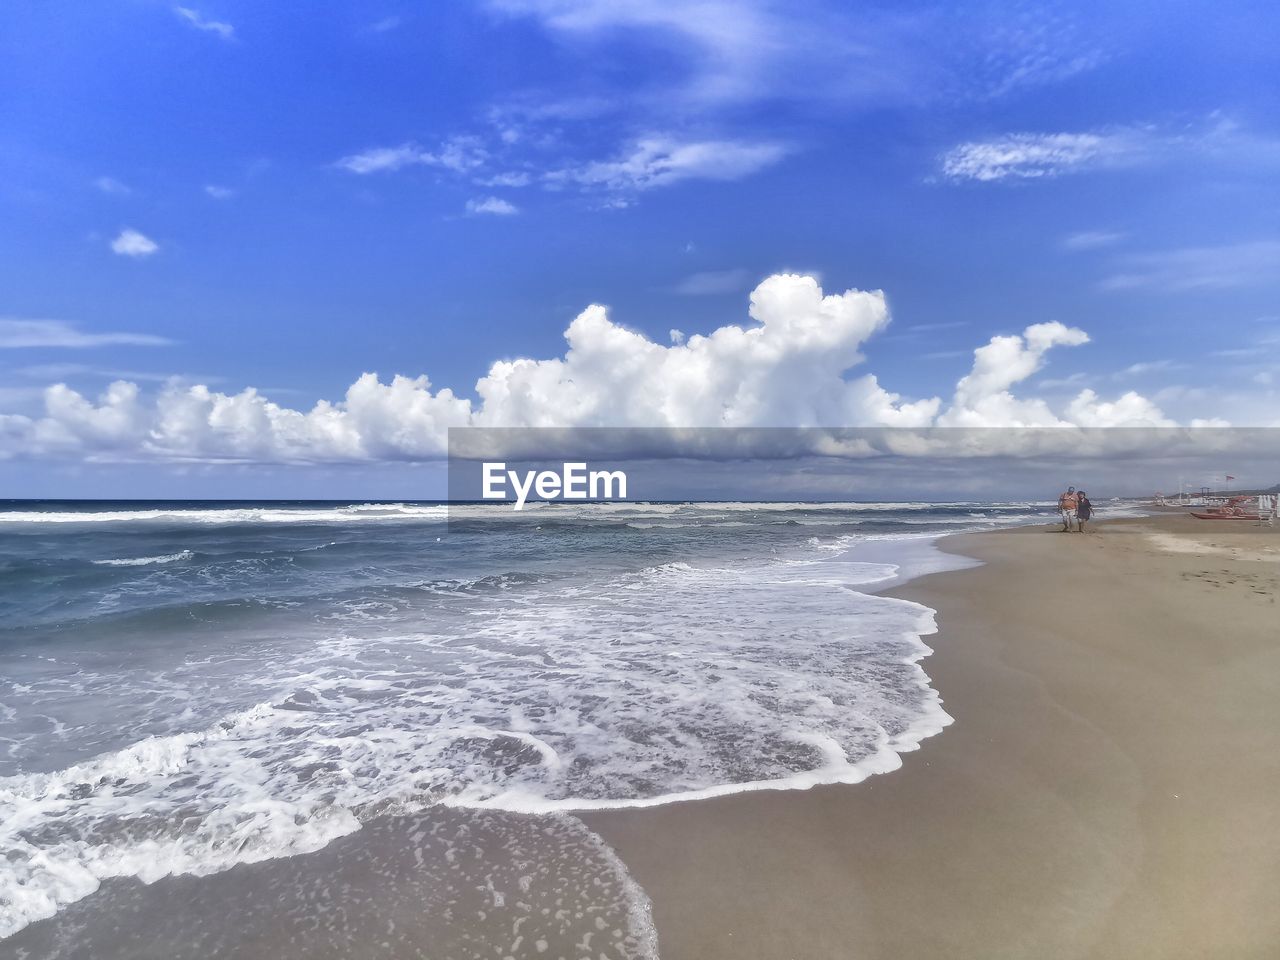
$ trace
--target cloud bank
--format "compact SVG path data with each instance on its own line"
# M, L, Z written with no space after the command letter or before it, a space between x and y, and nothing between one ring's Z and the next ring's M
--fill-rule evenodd
M1015 396L1013 389L1042 369L1051 350L1087 343L1085 331L1056 322L1033 324L1019 334L994 337L975 351L971 370L957 383L951 397L906 398L883 387L874 373L852 374L864 361L863 346L891 322L885 296L879 290L825 294L814 277L781 273L763 280L750 295L748 326L728 325L663 346L614 322L603 305L588 306L567 326L563 356L497 361L474 386L474 399L434 386L426 376L395 376L385 383L374 372L361 375L338 402L321 401L307 411L282 406L251 388L232 395L172 380L155 394L145 394L135 383L119 380L94 400L60 383L45 390L43 416L0 415L0 456L58 457L109 460L225 461L279 463L438 459L445 454L449 427L934 427L1173 426L1153 401L1133 392L1108 400L1086 388L1055 412L1043 398Z

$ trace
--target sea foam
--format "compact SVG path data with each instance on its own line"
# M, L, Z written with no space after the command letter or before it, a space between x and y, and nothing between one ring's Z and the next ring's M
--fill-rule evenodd
M459 614L467 628L366 637L338 633L290 664L272 664L256 682L278 695L200 731L155 737L62 770L0 779L0 804L6 811L0 881L5 935L90 893L107 877L205 874L243 863L315 850L390 809L413 812L435 804L534 813L650 805L741 791L856 781L900 766L900 755L951 722L917 662L929 651L920 638L934 631L932 610L906 601L870 596L852 589L892 573L884 564L774 562L735 570L673 562L591 583L534 584L514 598L502 592Z
M113 566L145 566L170 563L190 559L195 555L189 550L184 550L174 553L165 555L131 558L112 558L91 561L96 565Z

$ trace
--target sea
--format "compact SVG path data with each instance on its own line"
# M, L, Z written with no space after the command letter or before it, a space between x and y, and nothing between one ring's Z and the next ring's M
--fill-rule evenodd
M438 503L0 501L0 953L21 957L565 956L658 957L660 946L646 895L614 853L574 815L583 811L687 801L740 791L854 782L898 768L906 754L952 722L926 671L935 611L881 592L912 577L969 563L934 546L940 535L1043 521L1053 515L1051 503L664 503L448 505Z

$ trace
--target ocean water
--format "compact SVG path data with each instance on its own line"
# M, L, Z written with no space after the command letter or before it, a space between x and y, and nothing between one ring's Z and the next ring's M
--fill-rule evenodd
M212 914L201 937L168 897L192 878L208 878L208 904L244 895L270 863L272 897L291 903L305 928L307 864L326 856L417 897L413 911L396 905L389 935L369 919L279 936L304 956L341 955L364 938L457 944L429 956L502 955L516 936L550 955L656 956L646 899L618 860L572 814L586 809L657 804L744 790L849 782L897 768L904 754L951 722L920 664L935 626L933 610L874 592L906 575L952 563L930 546L940 534L1030 522L1051 515L1049 504L678 504L542 505L517 513L504 506L326 503L0 503L0 934L30 957L71 955L66 944L101 942L85 956L144 955L122 930L173 931L163 956L208 955L226 927ZM410 841L368 845L398 823ZM244 881L216 886L223 873Z

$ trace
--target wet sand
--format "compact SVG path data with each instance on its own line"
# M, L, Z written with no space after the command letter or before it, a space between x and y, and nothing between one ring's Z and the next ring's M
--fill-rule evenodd
M1280 946L1280 530L1169 517L1098 524L1085 536L1040 527L948 538L942 549L980 558L985 566L926 577L892 593L937 608L940 627L924 665L956 723L906 758L902 769L855 785L748 794L642 810L593 813L582 818L613 847L651 899L663 960L858 958L1274 958Z
M458 960L544 957L549 958L652 957L653 932L643 894L635 890L614 855L576 819L436 808L417 814L388 814L310 854L246 863L207 876L171 875L148 885L134 878L110 878L94 893L0 942L0 958L19 960Z

